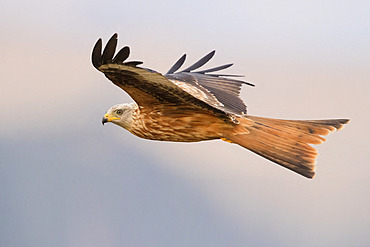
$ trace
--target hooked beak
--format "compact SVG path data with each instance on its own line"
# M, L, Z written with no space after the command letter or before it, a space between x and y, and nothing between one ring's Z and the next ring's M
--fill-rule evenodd
M109 116L108 113L104 115L102 119L102 123L103 125L108 122L112 122L110 121L115 120L121 119L120 118Z
M102 123L103 125L108 122L108 118L106 118L105 115L102 119Z

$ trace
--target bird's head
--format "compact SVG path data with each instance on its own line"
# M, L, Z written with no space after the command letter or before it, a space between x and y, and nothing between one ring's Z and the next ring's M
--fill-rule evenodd
M103 117L102 119L102 123L103 125L108 122L111 122L122 127L128 129L131 124L132 120L132 116L137 106L133 103L128 103L130 104L119 104L111 107Z

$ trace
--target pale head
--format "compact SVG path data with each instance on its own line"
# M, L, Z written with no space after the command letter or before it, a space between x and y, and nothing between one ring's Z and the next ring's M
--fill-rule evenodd
M103 117L102 122L103 125L108 122L111 122L122 127L129 130L132 122L132 117L134 112L137 107L138 106L134 103L126 103L124 104L120 104L112 106Z

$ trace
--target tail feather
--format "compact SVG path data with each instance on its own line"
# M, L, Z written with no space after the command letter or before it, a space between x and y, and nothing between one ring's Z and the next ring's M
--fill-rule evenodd
M272 161L304 176L308 178L313 178L316 160L318 153L316 149L308 144L321 144L326 140L320 135L327 135L332 131L341 129L350 120L346 119L318 120L286 120L274 119L251 116L246 116L238 119L240 123L236 131L231 133L223 134L225 138L246 148Z

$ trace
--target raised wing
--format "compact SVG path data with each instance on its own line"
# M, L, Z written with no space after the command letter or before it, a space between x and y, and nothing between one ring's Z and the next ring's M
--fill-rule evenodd
M222 70L230 67L234 64L227 64L204 70L198 71L194 71L208 62L214 55L216 51L212 51L191 66L177 73L175 72L182 66L185 61L186 55L183 55L170 69L165 75L165 77L192 95L193 87L200 91L209 93L216 98L219 103L217 107L225 112L233 114L246 114L246 106L239 96L242 84L246 84L251 86L255 86L248 82L227 78L224 77L241 77L240 75L220 74L211 74L209 73Z
M125 62L128 57L130 52L129 47L124 47L114 56L117 44L117 34L114 34L108 42L102 53L102 41L100 38L95 45L92 54L92 62L95 68L104 73L106 77L129 94L138 105L144 107L151 107L161 104L166 104L188 106L198 109L207 109L224 116L231 114L240 114L245 113L245 106L239 97L241 84L245 82L224 78L219 75L212 75L206 73L217 71L232 66L230 65L225 65L210 69L197 72L190 72L203 65L211 59L214 54L214 51L203 58L193 65L179 73L175 73L185 61L185 55L176 62L165 76L152 70L138 67L142 62L137 61Z
M232 114L237 114L239 115L246 114L246 106L239 96L242 82L226 78L218 77L211 76L202 74L185 72L175 74L165 75L170 81L177 85L184 90L191 94L195 87L199 91L204 92L205 97L209 94L216 98L218 102L217 107L225 112Z

